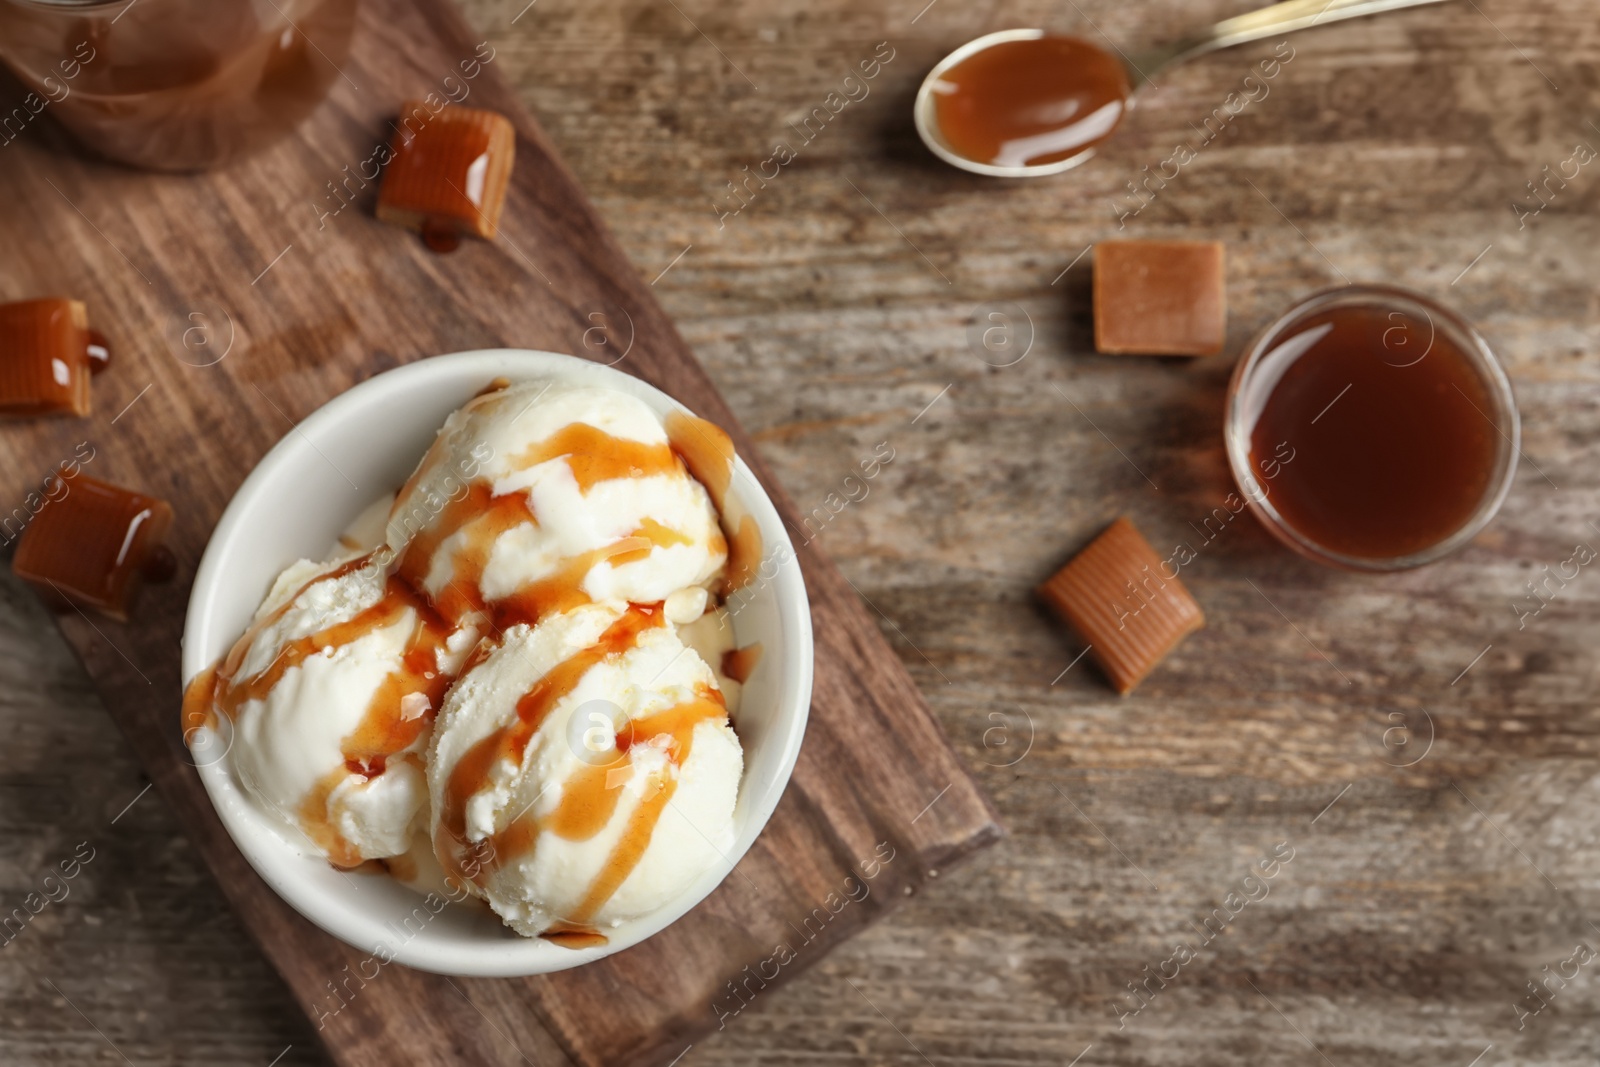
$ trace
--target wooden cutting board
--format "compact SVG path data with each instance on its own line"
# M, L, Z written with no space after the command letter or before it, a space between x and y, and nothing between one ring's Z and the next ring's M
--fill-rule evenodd
M58 621L160 792L177 813L250 931L343 1064L666 1064L743 1003L762 996L915 891L929 874L998 839L1001 828L868 612L844 578L813 546L799 545L816 633L816 681L808 735L787 793L761 839L715 893L676 925L640 946L572 972L522 980L454 980L389 965L368 981L350 976L368 956L322 933L287 907L250 869L217 820L178 735L179 643L190 581L219 513L260 456L298 420L354 383L402 363L449 351L504 346L566 351L620 364L725 427L796 531L799 515L571 176L447 0L367 0L352 55L330 99L290 141L221 174L182 178L138 173L87 159L45 120L0 149L0 299L67 294L87 301L92 323L112 340L115 364L94 382L94 415L84 420L23 421L0 428L0 500L22 502L56 464L93 446L87 473L167 498L178 512L170 542L180 562L177 581L147 591L131 624L66 612ZM384 139L402 98L425 96L473 56L487 59L464 102L507 113L519 129L515 172L499 239L440 256L371 216L375 187L350 180L340 200L333 192ZM836 908L847 882L890 852L863 899Z

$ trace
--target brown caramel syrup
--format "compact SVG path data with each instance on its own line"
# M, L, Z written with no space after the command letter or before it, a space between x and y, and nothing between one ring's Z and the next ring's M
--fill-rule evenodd
M1251 433L1251 467L1275 471L1264 490L1285 525L1331 553L1360 559L1389 560L1404 558L1439 544L1466 525L1490 491L1500 453L1490 387L1469 356L1433 320L1376 306L1346 306L1310 314L1275 339L1275 353L1307 345L1272 385Z
M450 220L440 217L431 217L424 222L420 232L423 243L430 251L440 254L448 254L460 247L461 235L458 226Z
M721 665L722 674L728 678L741 684L746 683L761 659L763 647L759 641L742 648L730 649L723 654Z
M950 149L967 160L999 166L1037 165L1060 161L1091 150L1114 132L1126 111L1132 87L1120 59L1087 42L1072 37L1048 36L1036 39L999 42L968 57L944 73L934 85L937 126Z
M4 42L7 66L39 96L50 99L50 111L90 149L116 161L160 171L196 171L227 164L261 149L291 131L314 109L340 74L355 26L357 0L276 0L263 4L193 0L166 0L156 3L0 3L0 41Z
M562 923L539 935L542 938L565 948L576 950L606 946L610 940L596 928L588 925Z

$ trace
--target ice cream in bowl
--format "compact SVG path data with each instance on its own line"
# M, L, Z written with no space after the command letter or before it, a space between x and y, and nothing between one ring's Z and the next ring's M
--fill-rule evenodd
M802 579L781 518L723 431L635 377L570 356L499 349L437 357L381 374L336 398L287 434L246 480L221 518L195 578L183 642L184 741L225 826L257 872L302 915L379 960L460 975L523 975L565 969L620 950L660 931L717 888L761 831L789 778L805 728L812 676L810 616Z

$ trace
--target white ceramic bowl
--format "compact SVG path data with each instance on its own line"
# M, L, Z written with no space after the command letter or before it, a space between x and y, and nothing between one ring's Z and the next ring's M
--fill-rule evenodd
M806 727L812 686L813 651L808 598L783 522L741 458L730 491L759 525L764 547L762 568L733 619L738 644L761 641L766 653L745 687L737 727L745 751L745 771L734 819L737 838L724 863L709 871L671 905L655 915L611 929L607 946L577 951L515 934L477 903L448 906L422 924L412 917L423 898L386 875L342 872L291 844L245 796L226 756L228 738L201 731L190 750L208 793L234 841L263 880L312 922L359 949L424 970L467 976L518 976L568 969L634 945L671 924L716 888L762 831L790 777ZM246 478L220 519L200 564L189 603L182 652L184 682L216 662L239 637L280 569L299 558L322 558L344 527L372 500L399 487L423 455L446 416L498 376L514 380L547 377L617 388L640 398L661 414L687 408L629 374L570 356L519 350L485 350L430 358L378 375L330 401L283 438Z

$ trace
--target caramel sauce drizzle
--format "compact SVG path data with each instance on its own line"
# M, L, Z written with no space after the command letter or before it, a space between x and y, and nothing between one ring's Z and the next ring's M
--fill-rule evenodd
M315 584L325 580L334 580L358 569L370 559L370 555L352 559L334 570L317 576L305 583L271 612L252 623L219 663L203 671L193 679L185 691L181 719L185 738L201 727L217 728L218 723L217 713L218 696L237 672L250 646L262 630L280 620L292 607L296 600Z
M543 824L545 829L565 839L578 841L591 839L609 823L628 777L627 753L633 745L651 742L662 736L670 736L666 749L670 760L679 767L688 756L694 728L707 719L726 718L727 712L721 693L706 688L692 701L680 704L624 724L616 736L616 758L605 765L586 765L564 783L560 803Z
M264 629L280 620L293 606L298 599L314 585L324 581L332 581L358 571L370 561L371 554L350 559L332 570L316 576L305 583L271 612L254 622L230 650L218 671L221 681L227 682L235 676L255 637Z
M594 926L568 923L557 923L539 935L543 939L569 949L576 950L603 946L609 943L609 939Z
M525 494L515 493L495 497L489 484L473 481L461 497L450 501L432 523L413 537L401 556L398 575L413 587L422 589L441 544L471 526L468 542L456 551L451 559L452 579L433 598L435 608L447 619L458 624L470 614L491 615L481 591L481 581L495 541L507 531L535 521Z
M666 624L662 605L633 605L591 645L574 654L543 675L517 703L512 721L471 746L449 774L440 804L440 818L435 837L435 850L446 872L482 883L491 869L528 850L539 829L526 812L486 841L470 843L466 836L466 804L482 788L495 765L503 760L519 766L529 742L550 711L596 664L634 648L643 632Z
M478 742L463 755L448 779L435 848L448 872L483 883L490 872L531 852L543 831L572 841L588 840L602 831L614 815L629 775L625 757L634 744L662 744L672 765L680 768L690 755L695 727L706 721L727 721L727 709L721 692L701 686L695 698L624 724L616 736L617 759L606 765L584 766L563 784L562 799L553 812L539 819L526 811L485 841L467 842L465 831L466 804L482 787L493 767L502 759L519 764L530 740L555 706L596 664L634 648L642 632L665 623L660 605L631 605L628 613L611 625L596 643L573 655L540 678L518 702L516 719ZM554 942L576 949L606 942L589 922L639 864L677 787L676 774L656 774L646 786L647 794L635 808L595 881L573 912L545 935Z
M565 921L585 925L614 894L641 861L653 838L655 829L678 785L677 774L656 774L646 786L647 794L632 812L620 838L585 896ZM656 743L664 736L669 738L666 748L672 767L680 769L690 754L694 730L702 721L727 719L727 711L721 692L703 687L694 699L627 723L617 736L618 752L625 753L633 744ZM605 805L582 795L570 801L578 810L593 810ZM608 803L613 811L626 775L619 782L601 784L612 796ZM592 837L604 823L592 827L582 826ZM583 784L592 790L594 778L587 776ZM564 795L562 808L570 802Z
M180 723L185 745L190 744L190 739L198 729L207 728L215 731L218 726L214 703L214 696L217 685L217 665L203 669L192 679L185 689L181 708Z
M734 467L735 450L731 439L724 430L709 421L675 410L666 417L665 422L671 449L681 458L691 474L705 487L716 509L726 541L727 555L724 588L728 593L743 588L755 574L762 554L762 540L753 516L743 514L736 526L732 525L726 504Z
M612 818L621 795L621 785L626 778L628 765L619 745L616 759L608 763L582 766L563 783L560 803L545 821L542 828L564 839L578 841L587 840L599 833Z
M670 445L646 443L617 437L585 423L573 422L544 440L532 445L514 460L522 470L558 458L565 458L582 492L587 493L596 483L616 479L627 479L684 472L684 466Z
M341 869L352 869L362 864L362 858L334 827L328 817L328 805L332 793L351 773L343 766L323 775L306 795L295 813L306 836L326 852L331 865Z
M705 488L719 514L725 510L727 493L731 483L735 451L731 439L721 428L706 420L674 410L665 419L670 448L682 459L689 471Z
M759 529L752 515L745 514L741 517L737 527L728 538L725 586L729 592L745 587L756 573L762 553L762 541Z
M632 812L621 836L589 890L566 920L570 922L585 923L611 898L640 861L652 840L655 828L677 788L678 778L670 776L655 776L647 786L647 794Z
M759 641L743 648L731 649L722 654L721 673L726 677L741 684L746 683L761 659L763 647Z
M638 528L630 534L629 540L647 542L608 557L614 566L618 566L647 559L653 547L667 548L676 545L692 545L692 538L681 532L666 526L649 517L645 517Z
M554 573L525 585L509 596L490 603L482 592L482 579L496 540L511 529L536 522L526 493L516 492L495 496L489 483L473 481L459 498L451 500L428 527L414 536L401 557L399 575L414 587L422 588L442 544L466 530L465 542L451 556L452 579L433 597L438 613L458 625L473 613L492 619L497 632L517 623L533 624L551 614L567 611L592 602L581 586L589 571L603 561L618 566L648 558L652 548L693 543L688 536L647 517L626 538L562 561ZM564 458L582 493L603 481L676 473L687 477L685 464L670 446L621 439L584 423L573 423L521 453L514 461L521 469Z
M624 831L590 888L573 912L540 936L564 947L578 949L607 944L607 940L590 921L626 880L647 852L656 828L678 785L676 774L657 774L646 784L647 794L630 815ZM566 839L586 840L603 830L613 815L629 773L614 774L617 765L586 767L565 784L561 802L542 827ZM627 723L617 734L617 750L621 758L633 744L654 743L663 736L670 738L665 748L673 766L680 769L689 756L695 727L707 720L727 721L727 710L720 691L703 688L695 699Z
M295 814L308 837L325 850L334 866L353 867L361 862L358 853L328 821L327 806L331 793L350 776L374 777L384 772L391 757L415 743L432 722L452 677L440 668L440 654L453 628L413 589L394 575L388 576L383 597L348 620L286 644L267 667L247 678L236 677L246 654L260 632L283 617L312 586L350 574L369 562L370 554L349 561L305 583L273 611L252 625L220 664L196 677L185 693L183 723L186 734L199 726L216 726L218 711L233 720L248 701L265 699L288 671L328 648L338 649L402 620L408 611L415 614L398 669L390 672L370 700L357 727L341 740L342 765L322 777L303 800ZM423 694L428 707L407 719L402 707L411 694Z

